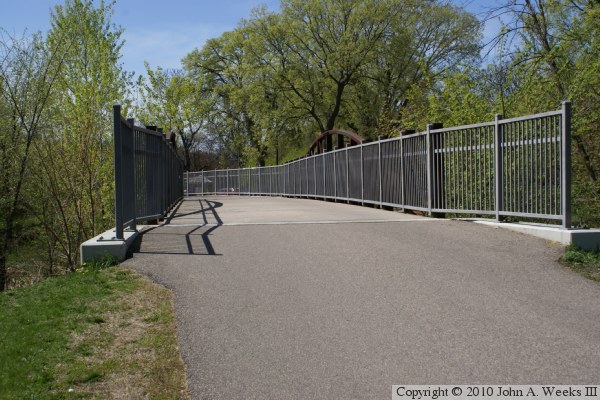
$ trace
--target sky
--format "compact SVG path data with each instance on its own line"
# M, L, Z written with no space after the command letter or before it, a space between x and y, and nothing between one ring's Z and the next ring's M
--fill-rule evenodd
M279 11L279 0L117 0L114 10L113 23L124 28L123 37L125 44L122 50L122 61L126 70L135 72L139 75L145 73L144 60L148 61L153 69L159 66L168 69L181 67L181 59L195 48L201 48L206 40L220 36L224 32L235 29L241 20L250 17L252 9L260 5L265 5L271 11ZM64 0L0 0L0 27L16 37L39 31L46 32L50 27L50 12L55 5L62 4ZM456 4L464 7L477 15L485 12L486 7L496 5L496 0L451 0ZM493 21L486 28L484 35L488 37L497 29L497 23Z

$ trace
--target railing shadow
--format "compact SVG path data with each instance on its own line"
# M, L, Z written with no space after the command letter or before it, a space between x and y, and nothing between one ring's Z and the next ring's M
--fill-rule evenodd
M223 223L215 208L223 207L223 203L215 201L211 201L204 199L199 200L182 200L169 216L165 220L164 225L169 225L177 221L178 218L182 218L197 215L201 216L204 224L209 224L207 217L207 212L210 212L217 223L217 225L222 225ZM185 201L191 201L195 202L198 201L200 208L201 209L193 211L182 213L178 213L181 206ZM204 206L203 201L207 203L207 207Z
M224 203L202 199L198 201L200 209L194 211L179 213L183 201L175 208L162 225L150 228L140 235L130 249L130 256L135 253L142 254L174 255L215 256L223 255L216 252L210 237L216 229L224 224L216 209L221 207ZM177 225L177 218L199 214L203 221L199 224L190 226L186 225ZM201 238L201 244L196 240L197 236ZM210 223L208 215L211 219L217 223Z

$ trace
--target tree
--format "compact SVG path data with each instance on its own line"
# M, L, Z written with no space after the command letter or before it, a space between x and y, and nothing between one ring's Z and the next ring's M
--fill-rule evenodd
M120 50L123 43L120 38L122 31L110 22L111 6L102 2L95 8L93 0L67 0L63 6L56 6L51 15L51 28L47 36L48 46L65 52L66 56L52 94L51 125L35 144L36 166L33 170L36 195L30 198L28 203L49 236L57 244L62 264L72 270L79 264L79 246L83 241L105 229L113 223L113 208L112 108L113 102L125 99L129 77L118 63Z
M478 63L479 42L481 35L481 24L473 15L458 7L433 1L426 1L411 5L397 18L386 38L386 44L379 56L376 65L370 69L374 72L368 75L373 85L369 98L381 98L381 102L376 112L379 135L388 136L393 133L389 122L400 128L417 128L402 120L414 118L410 113L411 102L423 102L428 97L440 93L443 81L453 74L459 74L469 65Z
M283 2L281 15L263 15L254 21L255 31L261 37L264 48L262 52L270 55L266 66L272 68L274 79L272 83L281 93L281 100L286 101L288 108L312 119L315 127L321 132L334 128L338 118L348 100L347 89L361 78L365 66L374 61L384 37L401 8L392 6L391 2L378 0L357 2L331 1L300 1L292 0Z
M390 120L399 118L409 89L429 77L435 79L451 73L459 61L465 62L476 54L480 27L475 18L461 9L433 1L415 2L408 0L376 0L356 1L322 0L302 1L283 1L281 13L271 13L263 8L257 9L250 20L242 22L238 28L206 43L204 47L189 54L183 62L192 79L203 80L202 87L216 95L215 112L210 119L212 131L220 132L224 147L241 165L263 165L269 154L275 153L274 159L278 161L281 147L296 147L299 155L318 133L333 128L354 129L367 136L391 132Z
M404 126L424 129L428 123L442 122L447 126L456 126L487 121L494 119L494 106L490 101L489 88L486 84L485 71L483 71L468 64L441 78L437 78L435 85L430 82L426 84L432 88L424 98L421 89L407 92L408 105L406 114L401 122Z
M562 100L572 99L574 108L572 137L573 141L574 219L577 224L599 224L600 220L597 215L600 208L600 184L597 177L600 172L600 148L598 144L598 131L600 111L600 97L597 91L600 50L598 39L600 31L598 22L600 3L592 1L573 0L566 2L555 0L525 0L519 3L511 2L492 10L492 15L504 15L505 24L497 39L500 43L506 43L504 57L510 61L501 67L506 71L501 76L512 75L518 77L519 84L515 86L507 113L513 115L542 111L557 107Z
M141 76L137 83L141 94L141 105L137 108L136 115L145 125L155 125L178 134L182 144L185 170L193 169L191 153L198 146L208 120L208 115L214 103L211 94L203 90L201 82L194 82L184 70L164 70L159 67L153 71L146 62L147 78Z
M212 93L212 104L213 112L208 121L210 129L220 138L222 147L235 165L264 165L266 153L266 139L259 123L260 113L255 111L263 100L258 93L257 76L260 76L260 70L253 57L248 52L248 31L244 26L235 31L224 33L220 38L208 40L203 49L192 52L184 60L185 68L197 84L197 90L207 93ZM255 156L249 157L249 153Z
M59 76L66 53L61 47L46 46L39 34L26 38L19 39L3 34L0 38L0 118L3 128L0 134L0 221L0 290L5 290L7 286L7 257L14 245L14 227L18 213L22 210L22 206L24 186L27 182L29 167L33 144L38 138L47 121L47 113L52 91Z

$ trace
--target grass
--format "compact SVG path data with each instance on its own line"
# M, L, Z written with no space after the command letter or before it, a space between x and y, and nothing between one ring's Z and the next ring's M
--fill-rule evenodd
M0 294L0 399L111 399L116 398L189 399L184 368L177 345L171 292L130 270L95 264L77 272L54 278L50 278L33 285Z
M563 264L574 270L589 279L600 282L600 251L585 251L574 245L569 245L560 260Z

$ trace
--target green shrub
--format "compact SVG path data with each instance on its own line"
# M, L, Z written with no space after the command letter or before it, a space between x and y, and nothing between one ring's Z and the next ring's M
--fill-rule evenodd
M582 249L575 245L569 245L565 250L565 252L560 260L563 264L583 275L588 278L596 281L600 281L600 251L587 251Z
M101 255L93 258L91 261L83 263L82 270L93 270L93 271L105 269L119 264L120 260L115 256L109 253L105 253Z

